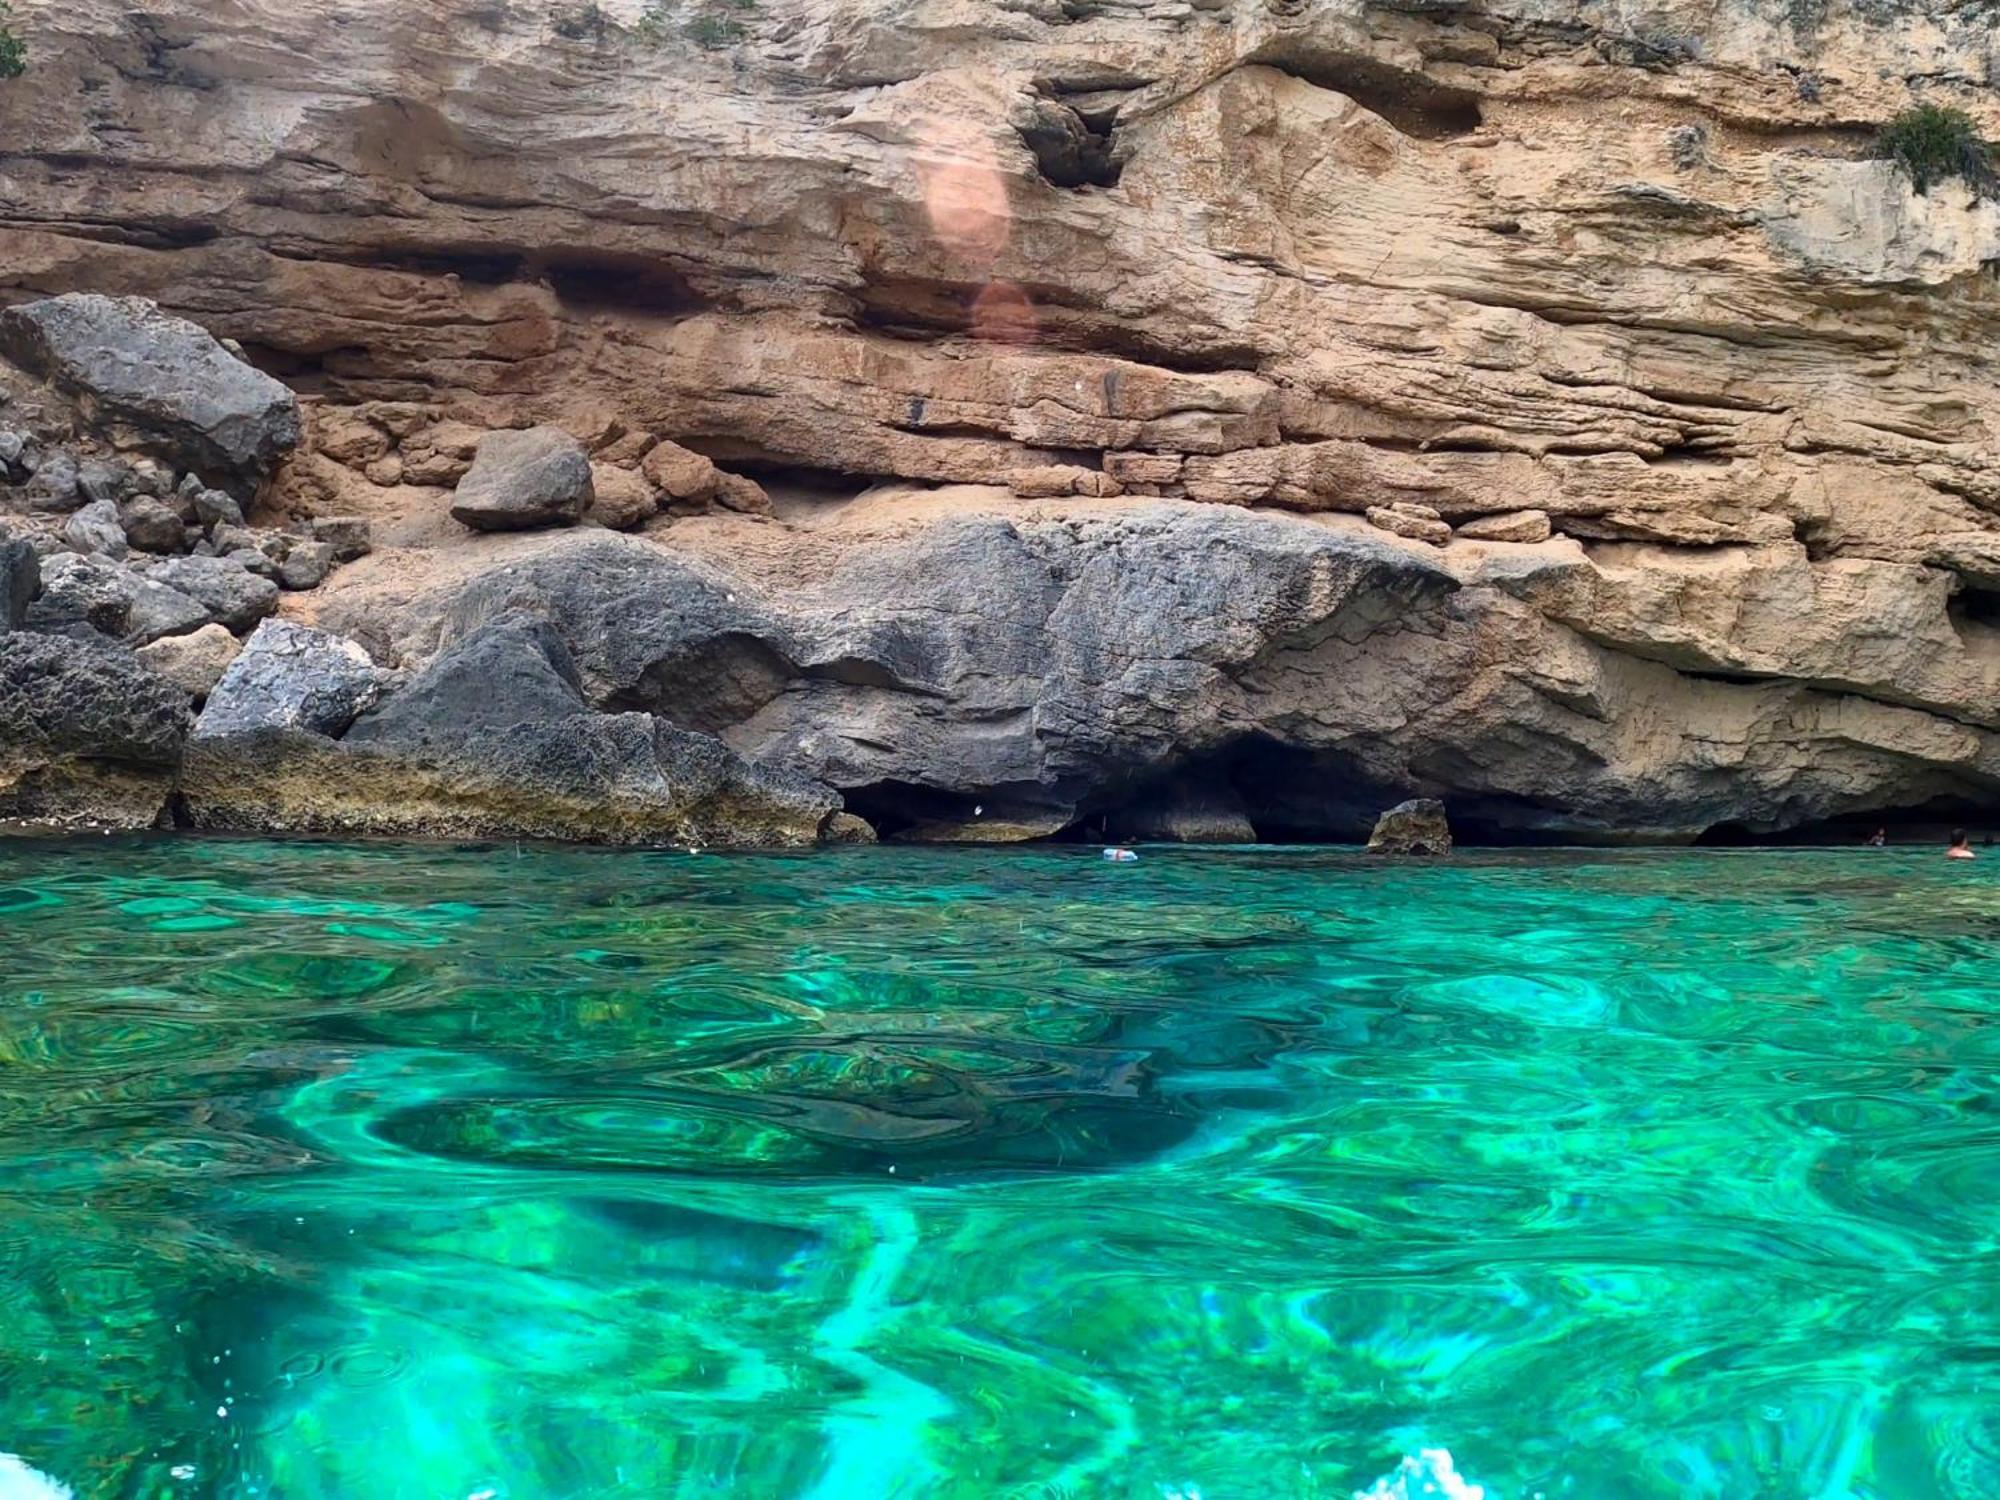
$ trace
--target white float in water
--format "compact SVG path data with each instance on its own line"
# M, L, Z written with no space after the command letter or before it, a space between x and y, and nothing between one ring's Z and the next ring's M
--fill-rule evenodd
M75 1500L69 1487L36 1470L14 1455L0 1452L0 1500Z
M1485 1500L1485 1487L1470 1483L1458 1473L1449 1449L1421 1449L1416 1457L1404 1457L1396 1469L1380 1479L1368 1490L1355 1492L1354 1500Z

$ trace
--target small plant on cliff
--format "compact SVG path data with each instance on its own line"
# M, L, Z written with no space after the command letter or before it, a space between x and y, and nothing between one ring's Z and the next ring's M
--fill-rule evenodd
M1899 164L1909 175L1918 194L1926 193L1932 185L1955 176L1965 180L1977 199L1997 186L1990 146L1981 139L1971 118L1962 111L1948 106L1921 105L1902 112L1884 126L1877 137L1881 155Z
M0 0L0 79L20 77L26 71L27 51L25 43L12 29L13 14L7 0Z
M636 31L643 38L656 44L664 43L678 34L706 50L716 50L745 40L750 32L741 17L757 10L757 0L713 0L685 21L676 24L674 0L651 0L637 23Z

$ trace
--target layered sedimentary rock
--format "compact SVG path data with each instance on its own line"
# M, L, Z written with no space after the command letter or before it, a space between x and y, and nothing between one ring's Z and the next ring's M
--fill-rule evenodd
M302 403L298 446L216 445L118 392L112 368L15 335L0 373L0 464L22 511L63 516L103 502L104 461L168 439L200 482L181 508L189 542L287 590L272 607L350 635L382 668L413 673L511 610L544 619L573 659L587 712L715 738L755 770L810 779L889 830L991 838L1080 827L1354 836L1403 795L1442 795L1468 833L1686 838L1727 826L1767 832L1871 810L1991 803L2000 784L2000 470L1992 364L2000 209L1953 180L1921 192L1871 145L1875 127L1916 101L1962 105L1995 134L1989 15L1938 0L1676 6L1265 0L1006 5L978 0L767 0L703 30L700 0L669 8L667 39L630 4L222 6L28 0L29 74L0 88L0 295L19 331L56 322L28 305L68 292L147 297L234 344ZM144 472L110 494L131 575L196 602L195 624L61 564L27 624L153 638L256 621L193 585L209 558L143 559L175 540ZM561 496L502 496L580 530L479 537L450 513L489 433L562 429L588 458ZM71 542L41 526L37 548L116 549L94 511ZM314 526L367 524L377 551L356 562Z

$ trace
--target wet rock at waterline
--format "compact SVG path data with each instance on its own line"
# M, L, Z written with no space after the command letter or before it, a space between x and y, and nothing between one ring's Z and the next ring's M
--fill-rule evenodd
M181 788L190 817L198 827L376 835L547 837L605 842L705 845L801 845L814 843L839 806L838 796L799 777L751 764L712 737L675 728L644 713L599 713L585 703L563 645L541 621L511 616L472 631L350 728L299 713L238 714L231 702L231 679L245 672L258 643L231 668L188 748ZM359 671L354 648L315 646L314 660L323 665L334 654Z
M1381 814L1368 841L1369 851L1380 854L1410 856L1441 856L1451 853L1452 837L1443 802L1436 799L1423 798L1406 801Z
M0 820L57 825L80 824L124 828L147 828L161 820L190 723L188 694L139 663L132 653L108 642L15 631L0 635Z

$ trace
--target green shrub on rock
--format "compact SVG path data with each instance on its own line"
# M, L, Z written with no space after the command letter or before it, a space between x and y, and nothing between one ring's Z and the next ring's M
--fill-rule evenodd
M1882 156L1899 164L1909 175L1918 194L1926 193L1932 185L1955 176L1965 180L1976 198L1995 188L1996 178L1989 145L1980 137L1973 120L1961 110L1947 106L1921 105L1902 112L1884 126L1877 137Z
M13 14L7 0L0 0L0 79L20 77L26 71L27 51L25 43L12 29Z

